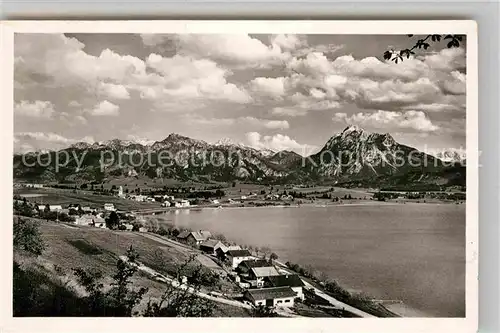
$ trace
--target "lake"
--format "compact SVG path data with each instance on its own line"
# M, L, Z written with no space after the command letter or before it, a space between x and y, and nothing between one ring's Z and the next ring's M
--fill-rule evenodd
M277 254L282 262L289 261L303 265L310 265L316 269L324 272L350 290L361 291L377 299L404 301L404 306L394 305L393 309L408 316L465 317L465 205L445 204L382 204L378 205L349 205L325 207L251 208L197 209L171 211L157 217L181 227L209 230L213 233L223 233L228 239L238 243L261 247L268 246Z

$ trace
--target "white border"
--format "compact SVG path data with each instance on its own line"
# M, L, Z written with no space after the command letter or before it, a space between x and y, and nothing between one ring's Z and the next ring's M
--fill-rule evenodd
M91 332L96 330L110 332L164 331L168 329L175 331L252 332L259 331L288 332L384 332L476 332L478 325L478 158L478 63L477 25L475 21L458 20L440 21L290 21L229 21L2 21L0 27L1 57L0 70L0 102L3 110L0 134L4 140L0 148L0 154L5 161L0 166L2 185L0 193L0 205L3 218L0 233L0 262L6 270L0 276L0 330L8 332ZM13 108L13 37L15 32L46 33L192 33L252 33L345 34L448 34L467 34L467 165L466 240L466 318L451 318L331 319L267 319L207 318L199 319L145 318L107 319L71 318L12 318L12 245L11 202L12 198Z

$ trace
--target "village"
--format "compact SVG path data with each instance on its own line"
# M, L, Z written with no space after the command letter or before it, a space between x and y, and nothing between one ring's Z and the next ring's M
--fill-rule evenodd
M294 311L297 307L335 311L349 314L349 316L372 316L341 302L317 289L320 285L312 286L312 281L304 278L279 261L275 253L256 253L237 244L226 241L224 237L218 237L207 230L192 230L181 228L173 228L167 233L163 227L152 227L143 216L132 212L119 210L111 203L105 203L100 207L75 203L65 205L59 204L38 204L30 202L26 198L14 197L14 214L34 217L61 224L74 225L80 228L109 229L115 232L136 232L176 247L182 247L201 255L209 262L208 267L217 274L219 279L228 281L236 287L237 293L229 293L222 291L206 291L205 296L220 302L229 302L233 305L248 308L266 308L271 309L281 316L300 316ZM144 270L151 278L164 283L173 283L170 278L144 265ZM166 199L174 203L174 207L189 207L189 200L176 200L171 196ZM123 199L134 200L143 200L142 196L124 196L119 188L117 195ZM183 283L188 284L185 277ZM148 196L144 200L151 200Z

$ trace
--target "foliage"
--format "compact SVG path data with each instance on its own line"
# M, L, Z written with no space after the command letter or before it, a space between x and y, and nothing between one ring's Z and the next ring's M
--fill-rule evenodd
M36 256L41 255L45 248L45 244L41 236L41 233L39 229L39 223L25 219L20 218L14 221L13 230L13 244L14 248L28 253Z
M272 260L276 260L278 259L278 255L276 253L272 252L270 256L271 261Z
M255 317L278 317L277 313L276 313L272 307L268 307L263 305L259 305L252 310L252 316Z
M447 41L447 48L459 47L463 39L462 35L450 35L430 34L425 37L417 40L415 44L410 48L403 49L398 52L394 50L386 50L383 56L385 60L390 60L396 63L401 62L406 58L408 59L415 54L415 50L419 50L422 49L427 50L431 45L431 43L437 43L442 41ZM408 35L411 39L414 35Z
M114 211L112 211L109 216L105 219L106 227L109 229L115 229L118 227L119 223L119 218L116 212Z

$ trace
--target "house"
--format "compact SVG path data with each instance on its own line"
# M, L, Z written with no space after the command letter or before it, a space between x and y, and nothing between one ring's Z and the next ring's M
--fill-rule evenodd
M289 274L285 275L277 275L269 276L264 279L264 285L267 287L287 287L285 286L291 287L293 291L297 293L297 297L303 300L304 298L304 294L303 290L304 286L305 286L303 282L297 274Z
M88 206L83 206L85 207L81 207L81 210L85 213L89 213L94 212L97 210L95 209L94 209Z
M217 250L217 249L221 248L223 249L227 247L220 241L218 240L207 240L200 243L199 249L207 253L215 255Z
M148 230L148 229L144 227L140 227L139 230L139 232L147 232Z
M50 211L62 211L63 209L61 205L49 205ZM46 207L46 205L38 205L38 210L40 211L44 211Z
M259 267L269 267L270 265L268 261L263 259L258 259L256 260L247 260L243 261L237 266L236 270L239 274L247 276L252 268Z
M272 288L251 289L245 290L244 296L247 300L251 302L255 307L260 305L270 307L282 306L287 307L293 307L296 294L290 287L274 287Z
M250 269L248 276L248 280L250 281L251 285L260 288L264 286L264 279L271 276L275 276L281 274L272 266L267 265L269 266L263 267L255 267Z
M190 202L187 200L180 200L175 202L175 207L188 207L190 206Z
M161 206L164 207L170 207L171 205L172 204L168 201L163 201L165 202L161 203Z
M76 218L74 223L78 225L95 225L97 226L102 223L105 224L105 219L100 216L95 216L90 214L86 214Z
M114 206L114 204L110 203L105 203L104 206L104 210L107 211L114 211L116 210Z
M126 223L121 225L125 226L126 229L124 230L128 231L132 231L133 229L133 225L128 223Z
M123 188L122 186L119 186L118 195L120 197L124 197L124 193Z
M225 254L227 259L228 259L231 264L232 268L235 269L242 261L249 260L254 258L248 250L243 250L239 249L241 250L228 250Z
M219 204L220 203L219 200L215 199L211 200L211 203L214 204Z
M281 200L293 200L293 196L289 195L282 195L281 198Z
M190 231L185 231L180 233L177 237L180 240L192 245L198 245L207 240L211 238L212 234L208 231L201 230L196 232Z

